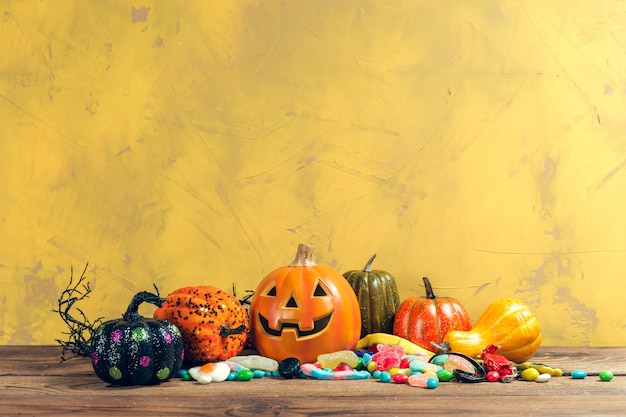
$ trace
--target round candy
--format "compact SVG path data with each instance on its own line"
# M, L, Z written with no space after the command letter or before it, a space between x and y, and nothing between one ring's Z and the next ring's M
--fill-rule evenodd
M500 374L498 371L492 370L487 373L486 376L487 381L491 382L495 382L499 380L500 378Z
M610 381L613 379L614 375L612 371L608 370L604 370L599 373L599 377L601 381Z
M573 371L572 370L571 377L574 379L582 379L586 378L587 374L587 373L585 370L581 369L577 369Z
M278 368L278 372L283 378L290 379L297 377L301 366L300 361L296 358L291 357L283 360L279 363Z
M429 379L428 379L426 387L429 389L433 389L438 387L439 383L439 380L435 378L431 378Z

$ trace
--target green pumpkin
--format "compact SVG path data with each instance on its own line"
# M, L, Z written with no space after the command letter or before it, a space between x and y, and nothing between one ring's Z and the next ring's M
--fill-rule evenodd
M121 319L110 320L103 323L97 328L91 340L91 362L98 377L106 382L117 385L142 385L155 384L166 380L180 370L183 362L183 341L179 329L173 324L166 320L142 317L138 313L138 307L143 301L159 306L163 303L163 299L153 294L146 292L141 292L134 296L127 310Z
M400 303L398 292L395 280L388 272L381 270L372 270L371 265L377 254L374 254L369 260L362 270L357 270L349 271L343 274L353 289L357 297L361 313L362 323L361 338L372 333L393 333L393 328L395 315Z

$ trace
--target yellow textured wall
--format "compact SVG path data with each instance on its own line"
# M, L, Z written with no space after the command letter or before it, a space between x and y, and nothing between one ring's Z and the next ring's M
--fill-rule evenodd
M203 284L252 290L268 272L291 261L298 242L316 245L316 261L344 271L361 268L372 253L379 254L374 267L389 271L397 280L401 298L423 293L421 276L430 276L438 295L458 297L475 319L495 299L512 295L526 301L541 321L546 345L626 345L623 296L626 291L626 3L619 0L423 1L306 1L284 0L230 1L24 1L1 2L0 13L0 344L53 344L65 327L52 311L73 267L79 273L89 261L88 275L95 293L82 307L92 317L119 318L132 294L156 284L164 294L184 285Z

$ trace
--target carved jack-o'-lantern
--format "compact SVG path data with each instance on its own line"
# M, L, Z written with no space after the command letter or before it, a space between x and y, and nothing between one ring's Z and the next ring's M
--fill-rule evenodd
M253 341L260 354L280 361L289 357L296 357L303 363L316 361L318 355L346 349L354 349L360 337L361 323L360 310L356 296L350 285L341 274L329 267L317 265L312 258L313 247L301 244L294 260L289 266L279 268L268 274L257 287L250 308L251 329Z

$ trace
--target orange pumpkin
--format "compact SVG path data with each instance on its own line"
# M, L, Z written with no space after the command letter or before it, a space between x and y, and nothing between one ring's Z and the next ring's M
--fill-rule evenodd
M261 281L256 290L250 307L251 331L253 341L260 354L280 361L289 357L297 358L302 363L317 361L318 355L348 349L354 349L359 339L361 328L360 308L355 294L350 285L340 273L329 267L317 265L312 258L313 246L300 244L294 261L290 265L273 270Z
M248 336L249 322L247 313L237 298L218 288L211 286L189 286L177 290L167 296L161 307L154 312L154 317L167 320L175 324L181 332L185 351L185 360L194 363L201 363L223 361L239 354L243 349Z
M456 330L470 330L472 325L469 314L459 301L451 297L435 297L429 278L423 277L426 291L426 297L411 297L402 302L395 315L393 334L405 338L427 350L433 350L436 345L440 345L449 331Z

